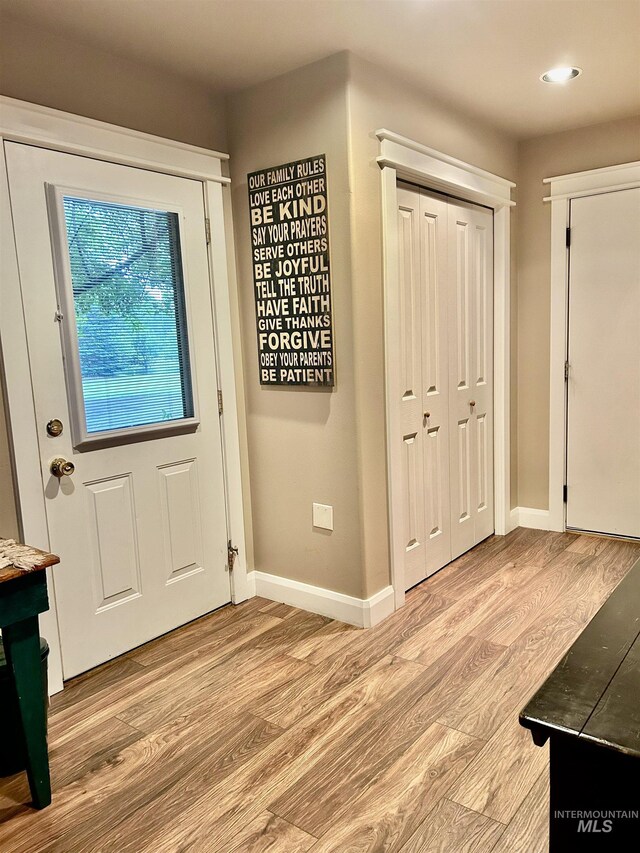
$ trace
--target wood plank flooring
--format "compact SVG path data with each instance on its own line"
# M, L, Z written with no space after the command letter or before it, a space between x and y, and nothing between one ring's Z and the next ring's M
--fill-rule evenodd
M374 629L364 631L259 598L215 612L74 680L52 701L49 730L54 804L40 813L31 808L24 773L0 780L0 849L5 853L372 853L542 853L547 850L548 756L518 724L518 712L640 554L640 545L598 538L519 529L505 537L492 537L408 593L406 606Z

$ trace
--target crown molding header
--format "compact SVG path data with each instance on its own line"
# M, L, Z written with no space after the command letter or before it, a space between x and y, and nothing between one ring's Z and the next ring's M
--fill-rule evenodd
M221 162L228 159L228 155L80 116L6 97L0 95L0 135L5 139L65 152L147 169L177 176L228 184L230 179L222 175Z
M494 208L509 207L516 205L511 199L511 189L516 186L513 182L414 141L386 129L379 129L375 134L380 142L380 156L376 159L380 167L391 167L396 169L399 178L414 180L429 176L430 184L433 188Z
M640 186L640 160L627 163L566 175L544 178L543 183L550 185L550 195L544 198L544 201L555 201L619 190L634 188Z

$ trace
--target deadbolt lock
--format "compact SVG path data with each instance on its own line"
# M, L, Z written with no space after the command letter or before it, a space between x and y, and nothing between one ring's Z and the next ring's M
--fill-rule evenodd
M50 464L50 470L51 474L59 479L65 476L70 476L75 472L75 467L73 463L61 457L59 457L52 460Z
M46 426L46 430L49 436L56 437L62 434L64 428L62 421L57 418L54 418L49 421Z

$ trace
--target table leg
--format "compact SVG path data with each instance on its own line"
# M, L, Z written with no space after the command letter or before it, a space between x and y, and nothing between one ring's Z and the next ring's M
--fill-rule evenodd
M3 628L2 634L6 658L14 677L22 723L26 750L26 767L29 784L34 806L40 810L51 803L51 794L47 740L46 717L42 693L42 684L38 616L33 616Z

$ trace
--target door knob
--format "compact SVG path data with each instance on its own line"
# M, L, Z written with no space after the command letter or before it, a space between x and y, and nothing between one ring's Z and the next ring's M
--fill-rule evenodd
M72 462L68 461L61 457L59 457L52 460L50 464L50 470L51 474L59 479L65 476L71 476L75 470L75 466Z
M425 421L429 419L431 417L431 413L427 411L423 413L423 417Z
M476 406L476 402L475 400L471 400L469 403L470 407L472 407L472 408Z

